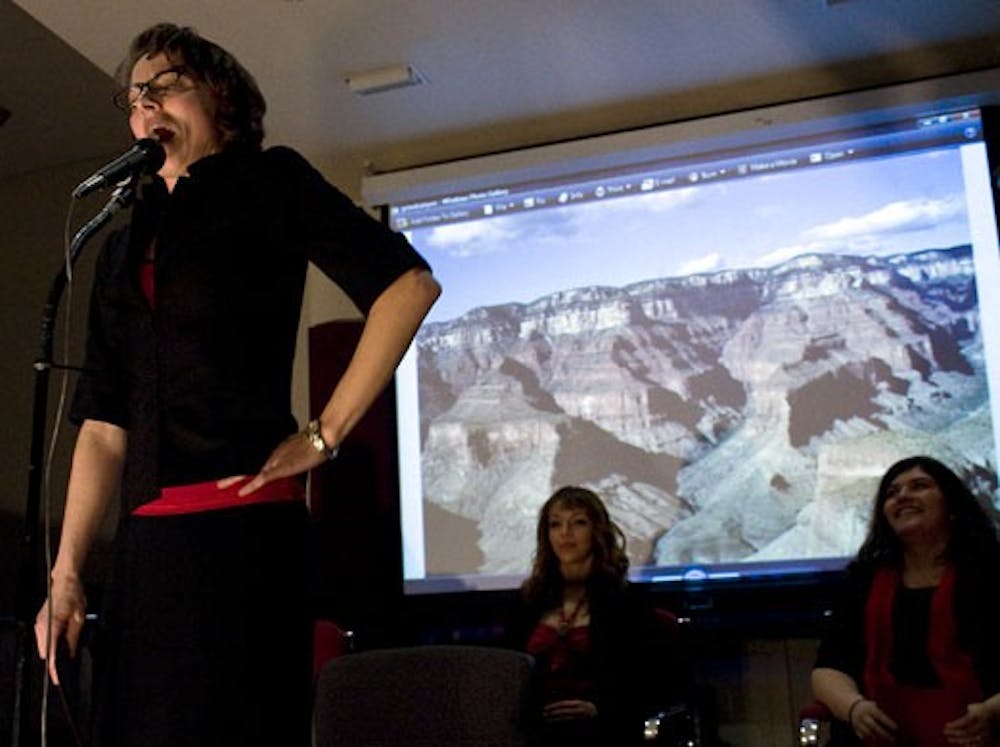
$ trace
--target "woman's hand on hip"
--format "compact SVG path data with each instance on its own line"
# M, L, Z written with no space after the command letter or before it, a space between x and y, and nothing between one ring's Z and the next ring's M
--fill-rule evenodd
M258 474L254 477L239 491L239 495L244 496L256 490L265 484L275 479L292 476L305 472L325 462L327 458L315 448L302 431L288 437L273 451Z

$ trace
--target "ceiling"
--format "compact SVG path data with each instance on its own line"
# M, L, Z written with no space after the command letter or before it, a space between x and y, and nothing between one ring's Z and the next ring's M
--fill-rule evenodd
M878 85L1000 65L1000 0L433 0L130 0L92 0L69 3L64 0L0 0L0 70L0 107L12 113L0 129L0 177L116 154L129 142L124 123L110 104L110 75L129 40L146 25L163 19L193 26L234 53L254 73L269 103L268 142L293 144L322 167L344 174L384 171ZM413 64L428 81L421 86L364 96L351 93L344 82L345 74L403 62Z

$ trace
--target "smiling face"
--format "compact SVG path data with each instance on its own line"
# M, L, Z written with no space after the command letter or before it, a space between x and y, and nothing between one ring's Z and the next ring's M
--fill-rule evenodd
M549 543L562 569L567 570L572 568L587 571L593 554L593 524L584 507L568 507L558 504L553 506L549 512L547 525Z
M938 484L932 476L918 466L902 472L894 478L886 491L882 510L885 518L896 535L904 544L916 540L934 540L947 539L949 531L948 509L946 500Z
M151 137L159 140L165 149L166 159L159 173L166 181L168 188L172 189L178 177L186 175L191 164L206 156L220 151L221 147L214 118L216 107L210 91L186 72L167 90L155 93L145 92L137 97L129 115L129 125L136 139ZM150 57L141 57L132 68L131 81L134 87L149 82L162 72L182 64L161 53Z

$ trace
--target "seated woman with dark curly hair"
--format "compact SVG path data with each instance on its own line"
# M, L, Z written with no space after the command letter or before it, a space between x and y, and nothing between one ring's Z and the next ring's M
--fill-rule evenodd
M653 611L629 588L626 579L628 566L624 535L610 517L600 498L592 491L578 487L564 487L556 491L540 509L537 530L537 542L531 574L521 587L521 604L508 631L511 645L531 653L536 658L541 704L537 741L546 745L624 745L642 743L644 707L647 699L646 671L655 657L656 625Z
M917 456L893 464L881 479L868 534L848 572L844 599L834 618L834 625L822 643L812 675L813 694L837 717L832 744L891 744L924 747L943 745L997 745L1000 714L1000 549L995 522L953 471L933 458Z

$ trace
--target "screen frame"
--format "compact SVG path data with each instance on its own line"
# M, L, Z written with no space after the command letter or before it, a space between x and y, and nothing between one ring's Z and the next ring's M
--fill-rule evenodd
M842 94L797 100L792 102L738 110L616 132L585 137L363 176L360 186L364 203L379 211L392 203L419 200L446 192L484 188L498 181L519 182L643 163L653 159L677 157L690 152L711 152L851 127L873 126L933 110L1000 105L1000 67Z
M499 181L526 183L546 175L556 177L584 171L595 171L684 155L690 152L709 153L739 146L763 145L786 138L819 134L834 129L874 126L943 109L980 108L983 112L983 127L991 175L997 173L997 144L995 139L1000 123L995 107L1000 103L1000 67L982 71L738 111L631 130L366 176L361 182L365 202L379 209L384 221L389 222L388 204L424 199L444 193L485 188ZM849 558L823 558L798 575L807 584L838 576ZM501 579L497 585L468 590L456 576L456 584L431 591L406 591L407 596L446 596L487 593L509 589L509 579ZM718 578L696 574L684 579L671 579L678 589L732 588L732 581L721 567ZM751 574L739 584L743 586L775 585L788 586L790 579ZM641 578L638 582L657 588L657 579ZM994 202L996 207L996 182L994 178ZM400 454L400 460L414 457Z

